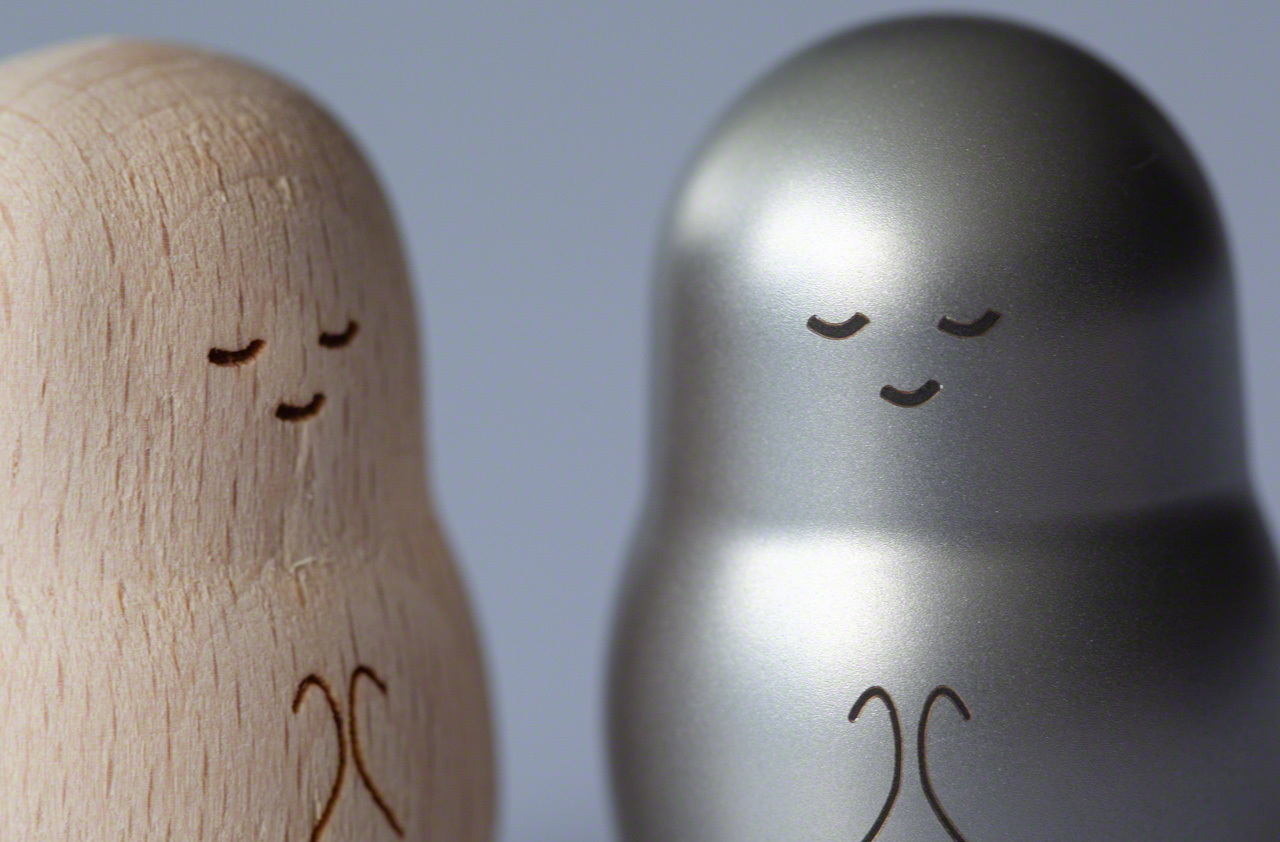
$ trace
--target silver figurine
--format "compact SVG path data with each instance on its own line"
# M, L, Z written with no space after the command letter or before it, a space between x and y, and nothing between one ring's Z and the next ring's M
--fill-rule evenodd
M675 202L664 240L658 298L657 412L650 493L617 623L610 689L612 763L621 828L628 842L1214 842L1280 840L1280 605L1275 558L1246 473L1231 271L1225 237L1210 189L1192 153L1157 107L1117 73L1072 45L1014 24L966 17L923 17L886 22L840 35L783 64L742 97L704 147Z

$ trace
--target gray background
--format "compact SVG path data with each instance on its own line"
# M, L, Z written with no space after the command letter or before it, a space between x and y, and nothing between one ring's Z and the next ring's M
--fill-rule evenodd
M796 49L839 28L893 12L936 7L914 2L690 2L457 2L275 3L262 1L134 3L53 0L7 4L0 29L0 51L7 54L71 37L105 32L179 39L236 53L283 72L325 101L361 140L381 174L400 219L418 284L429 385L428 420L438 504L471 589L487 649L501 752L501 837L509 842L594 842L611 836L601 703L609 615L640 499L647 383L647 285L655 234L664 204L689 153L714 119L748 82ZM1089 46L1125 71L1165 106L1199 152L1223 203L1237 259L1255 476L1273 524L1280 524L1280 285L1278 132L1280 7L1272 0L1246 4L1062 0L960 4L948 8L991 11L1046 26Z

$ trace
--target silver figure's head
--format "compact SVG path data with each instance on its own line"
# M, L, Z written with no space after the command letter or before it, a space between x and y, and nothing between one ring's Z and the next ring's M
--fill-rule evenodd
M1163 115L1125 79L1079 49L1022 27L980 19L933 17L902 20L852 31L809 50L772 72L734 107L701 152L675 204L663 251L661 286L657 498L697 504L704 514L814 523L911 522L998 516L1011 521L1144 508L1184 498L1245 488L1230 265L1215 205L1194 157Z
M1208 187L1191 153L1150 101L1096 59L1061 41L1008 23L945 16L882 23L824 42L777 69L739 101L706 144L676 201L662 259L655 480L618 616L610 686L612 760L621 828L629 842L1127 840L1277 840L1280 826L1280 590L1270 543L1250 497L1244 465L1230 273L1222 229Z

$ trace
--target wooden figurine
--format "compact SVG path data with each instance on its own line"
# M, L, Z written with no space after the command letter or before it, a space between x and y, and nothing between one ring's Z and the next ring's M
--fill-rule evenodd
M322 109L292 86L251 66L193 49L104 39L37 52L0 65L0 674L0 840L425 840L459 842L490 839L493 791L490 740L482 666L463 588L450 563L425 486L414 312L397 232L375 179L354 143Z

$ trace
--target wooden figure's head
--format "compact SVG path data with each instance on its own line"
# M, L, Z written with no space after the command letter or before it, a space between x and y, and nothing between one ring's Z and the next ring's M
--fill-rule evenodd
M399 516L419 522L425 503L413 308L395 227L374 177L349 136L311 100L280 80L244 64L189 49L137 42L94 41L16 59L0 72L0 384L0 493L5 527L48 558L91 555L108 568L126 560L195 559L245 564L304 558L339 547L369 549Z

